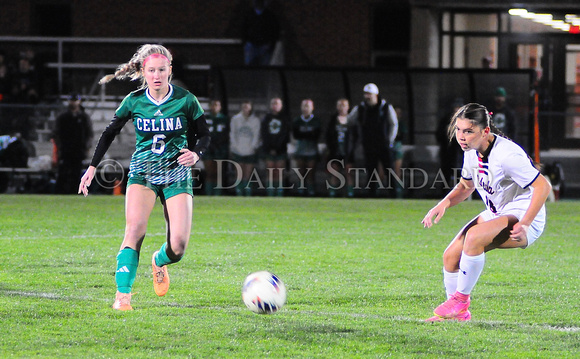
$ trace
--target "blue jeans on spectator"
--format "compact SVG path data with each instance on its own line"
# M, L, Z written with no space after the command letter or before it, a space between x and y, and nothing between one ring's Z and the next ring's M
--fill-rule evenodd
M249 42L244 45L244 57L245 65L260 66L265 66L269 65L272 55L272 46L268 44L262 45L255 45Z

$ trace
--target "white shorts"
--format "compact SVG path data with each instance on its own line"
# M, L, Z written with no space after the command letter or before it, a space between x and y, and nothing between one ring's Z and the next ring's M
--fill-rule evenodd
M531 224L528 229L527 237L528 243L526 248L533 244L541 235L543 231L545 224L543 218L546 218L543 216L538 216ZM485 221L488 221L497 218L501 216L511 215L515 216L519 221L524 216L525 212L524 210L512 209L505 211L500 214L495 214L489 210L486 209L478 215Z

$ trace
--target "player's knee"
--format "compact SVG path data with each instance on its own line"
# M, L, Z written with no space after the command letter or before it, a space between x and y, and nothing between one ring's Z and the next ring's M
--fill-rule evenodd
M185 253L185 248L186 248L185 244L186 243L181 241L176 244L172 244L170 248L169 245L166 250L167 254L167 255L173 262L177 262L181 260Z
M167 255L172 262L174 263L178 262L183 258L184 254L184 250L175 249L171 248L168 247L166 251Z
M451 250L447 249L443 254L443 264L446 271L452 272L456 271L459 267L459 258L455 252Z
M466 232L464 242L463 251L469 255L473 255L470 253L475 250L478 254L480 252L481 248L485 247L486 243L485 242L486 239L485 234L476 227L473 227Z
M142 241L145 236L147 227L146 222L143 226L143 224L135 223L128 223L126 224L125 235L125 239L130 240L134 242L138 242Z

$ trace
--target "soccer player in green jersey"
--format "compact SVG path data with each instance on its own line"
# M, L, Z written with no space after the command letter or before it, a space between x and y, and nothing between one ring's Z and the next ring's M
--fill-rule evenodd
M115 277L117 292L113 308L117 310L131 310L131 290L136 276L141 246L146 233L148 219L158 196L163 204L167 230L167 241L153 254L152 261L154 290L159 297L165 295L169 287L167 265L178 262L183 256L188 243L192 224L193 190L191 169L209 146L210 138L208 127L201 107L196 97L185 89L170 84L172 71L172 54L162 45L145 44L139 48L128 63L119 66L114 75L107 75L101 79L100 84L113 80L129 78L143 81L140 88L126 96L115 112L113 120L101 135L89 167L81 179L78 191L86 196L97 167L115 137L129 120L134 123L136 135L136 149L131 158L126 193L126 226L124 238L117 256L117 268Z

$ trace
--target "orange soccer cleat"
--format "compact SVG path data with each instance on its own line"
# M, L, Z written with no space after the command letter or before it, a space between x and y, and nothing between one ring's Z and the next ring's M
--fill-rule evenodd
M112 307L113 309L122 311L126 311L133 310L133 309L130 303L132 294L130 293L122 293L118 291L117 290L115 301Z
M155 257L158 251L153 253L152 259L152 263L153 283L154 289L157 296L164 296L167 292L169 288L170 281L167 269L167 266L158 267L155 262Z

